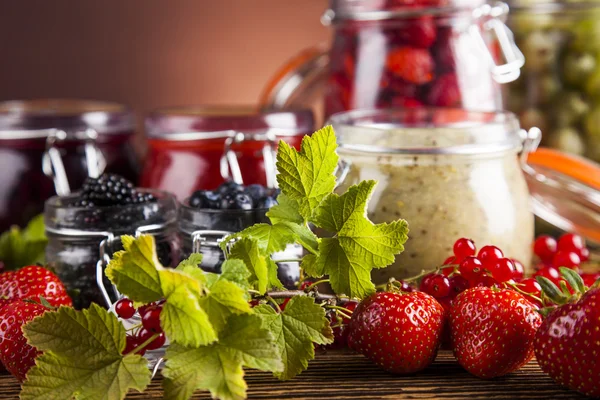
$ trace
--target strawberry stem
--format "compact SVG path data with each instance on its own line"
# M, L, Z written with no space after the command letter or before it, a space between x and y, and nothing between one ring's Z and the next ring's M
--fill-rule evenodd
M504 282L508 285L514 290L523 295L531 298L543 304L543 303L542 299L530 293L526 292L519 288L518 288L517 284L508 282Z

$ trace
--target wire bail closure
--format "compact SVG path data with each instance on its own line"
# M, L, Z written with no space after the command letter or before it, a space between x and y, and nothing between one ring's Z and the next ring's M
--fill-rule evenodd
M67 133L63 130L54 129L48 136L46 140L46 150L42 159L42 168L46 176L52 179L54 183L56 193L60 196L66 196L70 194L71 190L60 150L58 144L68 139ZM85 140L84 149L85 157L88 176L92 178L98 178L104 171L106 167L106 159L96 145L98 134L94 129L89 128L84 131L75 132L75 139Z

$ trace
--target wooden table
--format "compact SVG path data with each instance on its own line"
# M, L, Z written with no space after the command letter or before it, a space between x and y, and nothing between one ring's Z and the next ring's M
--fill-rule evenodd
M273 378L270 374L251 370L247 371L248 393L249 399L425 399L439 398L450 399L579 399L585 398L572 391L560 387L541 371L534 360L519 371L504 377L491 380L480 380L467 373L457 364L450 351L441 351L433 366L415 376L395 376L382 371L361 356L347 351L318 352L316 359L311 362L308 370L293 380L281 382ZM19 383L11 375L0 375L0 399L18 399ZM145 393L131 393L126 399L161 399L162 395L160 378L154 380ZM199 392L192 399L210 399L208 392Z

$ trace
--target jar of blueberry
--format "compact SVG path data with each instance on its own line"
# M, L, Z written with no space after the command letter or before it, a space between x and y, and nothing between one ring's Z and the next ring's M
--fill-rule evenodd
M120 235L150 234L155 237L159 261L165 266L174 266L179 258L179 249L176 229L177 203L172 195L164 192L142 189L136 189L132 183L117 175L105 174L97 178L88 178L84 183L81 191L68 196L54 196L45 203L46 233L49 241L46 251L46 259L49 267L53 269L65 285L72 296L75 308L84 308L95 302L109 307L119 295L103 275L103 269L114 251L122 250Z
M292 107L305 103L318 90L324 98L325 116L352 109L416 108L426 106L453 107L491 111L502 108L500 83L512 81L518 77L525 59L512 40L512 34L503 22L508 12L508 6L501 2L489 4L484 0L431 0L417 1L395 0L330 0L330 7L322 17L322 22L333 27L333 40L330 49L315 48L298 55L276 73L263 95L263 104L268 107Z
M188 257L192 253L203 253L201 268L206 271L219 273L224 257L219 245L226 236L258 223L269 223L266 213L270 207L276 204L276 199L279 189L270 189L258 184L244 186L231 181L221 184L215 191L203 190L194 192L192 196L184 201L179 210L179 232L182 245L182 258ZM299 279L299 266L297 262L278 262L278 277L285 287L294 288ZM303 251L301 246L290 245L282 252L277 253L272 256L273 260L299 259Z

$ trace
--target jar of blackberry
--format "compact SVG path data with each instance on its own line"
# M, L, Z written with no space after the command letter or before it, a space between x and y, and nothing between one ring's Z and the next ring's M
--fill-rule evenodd
M79 100L50 99L46 100L14 101L0 102L0 168L2 172L0 180L0 232L12 225L23 225L33 217L43 211L44 201L55 194L66 195L73 189L79 188L87 176L97 177L104 171L120 174L130 180L137 182L137 161L130 141L134 131L134 121L132 113L123 106L118 104Z
M75 307L84 308L95 302L109 307L118 298L118 294L104 276L103 271L113 252L122 250L120 235L129 235L151 234L155 237L159 261L165 266L175 266L179 258L178 244L176 228L177 210L177 203L173 196L165 192L134 188L132 183L117 175L104 174L98 178L89 178L84 182L81 191L68 196L54 196L45 203L46 233L49 241L46 251L46 259L49 267L53 269L71 294Z
M168 191L175 194L181 201L199 189L214 189L226 180L232 180L240 184L261 184L273 188L275 184L275 170L274 151L280 139L294 146L299 146L303 135L312 133L314 129L314 117L310 110L264 112L253 108L241 107L227 107L215 108L189 107L156 111L146 118L146 126L149 148L141 179L141 186Z
M305 51L280 70L268 85L262 101L265 106L282 108L307 104L307 97L317 100L315 93L320 88L320 96L324 98L325 118L335 113L352 109L393 108L411 108L425 106L450 107L487 111L500 110L502 103L500 83L512 81L518 77L525 59L514 43L511 33L503 22L509 7L503 3L488 4L483 0L331 0L330 7L321 20L334 29L332 47L328 50Z
M228 180L215 190L203 190L197 191L189 198L184 201L179 210L179 233L182 246L182 258L187 258L192 253L203 253L201 268L206 271L220 273L220 269L225 257L219 245L225 237L258 223L270 223L265 213L275 204L279 189L270 189L258 184L244 186ZM299 262L282 261L301 258L303 250L300 245L289 245L284 251L273 254L272 259L276 261L278 268L278 278L286 288L294 288L299 279Z

